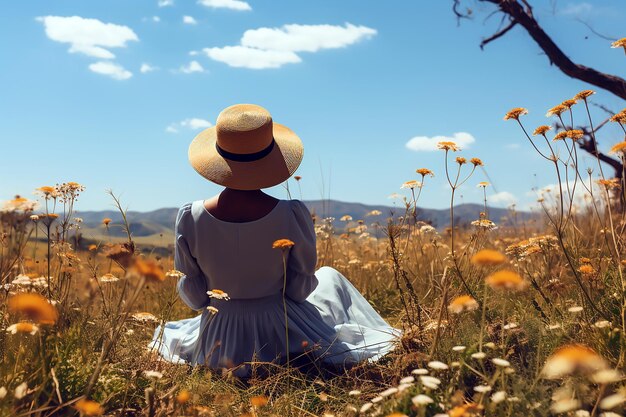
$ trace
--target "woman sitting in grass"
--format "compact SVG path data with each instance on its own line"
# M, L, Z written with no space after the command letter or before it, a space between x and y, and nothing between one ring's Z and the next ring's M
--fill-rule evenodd
M303 148L299 137L287 127L273 122L268 111L259 106L243 104L231 106L220 113L215 126L202 131L193 140L189 148L189 160L194 169L205 178L226 188L215 197L186 204L179 210L176 222L176 242L175 267L185 275L178 282L178 294L188 306L202 313L196 317L166 323L163 330L156 329L153 344L168 361L207 365L212 368L230 368L237 376L249 376L254 363L310 363L342 369L364 360L375 360L391 350L399 331L389 326L348 280L332 267L316 269L316 239L312 218L306 206L299 200L279 200L263 193L261 189L277 185L288 179L296 171L303 157Z

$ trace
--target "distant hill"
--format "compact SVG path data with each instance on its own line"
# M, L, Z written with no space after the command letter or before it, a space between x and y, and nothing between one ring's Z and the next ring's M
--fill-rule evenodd
M173 230L178 208L163 208L147 212L128 211L127 216L133 237L138 243L151 244L159 246L171 243L173 238ZM335 200L312 200L304 202L312 213L320 218L333 217L338 221L343 215L350 215L354 220L363 219L367 225L376 221L384 223L387 218L400 216L404 214L404 206L369 205L358 203L343 202ZM87 211L77 212L75 216L83 218L82 233L85 238L93 240L107 239L106 231L102 224L102 219L107 217L113 219L109 228L109 237L114 238L123 238L125 233L121 226L122 218L119 212L110 210L104 211ZM449 225L449 209L434 209L418 208L417 218L434 226L441 229ZM478 218L480 213L484 208L479 204L462 204L455 207L455 217L457 225L465 225ZM505 225L509 223L507 219L510 214L508 210L499 208L488 208L489 218L498 224ZM532 215L527 212L517 212L517 220L521 221L529 219ZM378 210L383 214L376 216L365 216L374 210Z

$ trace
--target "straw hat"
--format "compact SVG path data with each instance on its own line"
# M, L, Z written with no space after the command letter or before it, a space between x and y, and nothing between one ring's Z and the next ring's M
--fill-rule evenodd
M237 104L227 108L219 114L215 126L205 129L194 138L189 147L188 155L190 163L199 174L213 182L230 188L242 190L252 190L270 187L285 181L296 171L303 157L303 145L298 136L287 127L273 122L269 112L262 107L250 104Z

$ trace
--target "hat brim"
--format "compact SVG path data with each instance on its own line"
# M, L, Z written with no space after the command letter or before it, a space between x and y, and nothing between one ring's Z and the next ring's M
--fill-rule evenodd
M301 140L291 129L277 123L273 123L273 131L275 144L271 152L263 158L249 162L239 162L226 159L219 154L216 147L217 135L215 126L203 130L193 139L189 147L188 155L191 165L200 175L217 184L230 188L242 190L252 190L272 187L285 181L298 169L303 157L303 146Z

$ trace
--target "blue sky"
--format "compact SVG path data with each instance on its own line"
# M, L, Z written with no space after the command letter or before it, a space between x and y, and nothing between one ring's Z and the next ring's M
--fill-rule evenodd
M236 103L256 103L268 108L275 120L292 128L305 142L305 158L299 170L303 199L325 198L376 204L392 204L388 198L405 180L416 179L415 168L428 167L437 175L423 189L421 206L441 208L449 204L441 151L411 150L405 145L414 137L419 144L437 136L471 138L461 155L481 158L495 188L488 189L494 205L506 206L514 199L521 208L535 200L530 189L555 183L550 166L542 162L513 123L501 120L506 111L519 105L530 109L525 121L529 128L546 123L545 110L589 86L560 74L520 28L480 51L480 39L492 33L499 19L484 20L491 7L469 1L476 18L458 25L447 0L401 1L324 0L320 1L160 0L114 0L105 2L24 0L4 4L0 19L0 52L5 59L0 67L0 137L2 153L0 168L0 201L18 194L31 197L34 187L75 180L87 186L78 207L83 210L110 208L110 199L104 191L112 188L132 210L149 210L209 197L221 189L198 176L187 162L187 146L199 129L214 122L221 109ZM534 0L535 14L548 32L575 61L617 75L626 76L626 55L589 31L578 19L591 23L596 30L612 38L625 37L626 10L622 0L558 1ZM460 202L482 201L476 183L488 179L479 171L461 191ZM604 150L623 139L616 126L609 126L598 137ZM599 90L594 99L617 111L624 107L624 101ZM287 197L283 186L268 191L279 197ZM290 184L294 197L301 197L294 182Z

